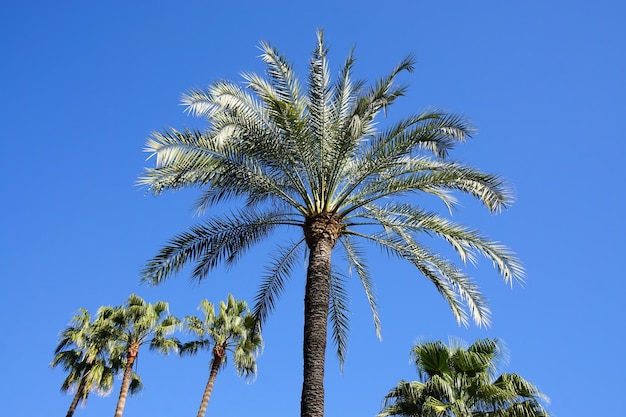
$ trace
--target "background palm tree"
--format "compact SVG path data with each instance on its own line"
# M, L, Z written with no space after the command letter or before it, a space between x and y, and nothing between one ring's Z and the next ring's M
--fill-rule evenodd
M52 367L61 366L68 374L61 387L62 391L67 392L74 386L76 391L66 416L72 417L80 400L85 404L91 391L95 391L99 394L104 395L108 394L112 389L115 370L111 368L108 357L108 350L111 342L106 324L99 320L92 321L90 313L82 307L78 314L73 317L69 326L61 333L58 344L54 352L55 356L51 364Z
M385 405L378 417L396 416L419 417L486 417L490 416L513 417L548 417L548 412L541 406L541 401L548 402L547 398L532 384L517 374L506 373L496 376L497 362L502 352L497 339L485 339L477 341L467 348L463 348L459 342L448 346L441 341L418 344L411 350L421 382L400 381L385 397Z
M308 251L304 314L302 416L324 416L324 366L329 316L340 363L345 359L348 326L347 303L343 275L331 266L331 254L336 246L345 253L349 270L357 271L372 311L377 334L380 328L372 282L360 241L373 244L415 266L446 299L459 323L468 324L470 316L477 324L488 324L490 311L475 283L457 266L422 243L420 236L437 236L450 243L463 261L474 261L477 252L491 259L506 282L523 279L523 268L506 247L474 230L416 206L415 195L436 195L450 210L456 206L452 190L472 195L493 212L498 212L513 201L501 178L446 159L450 150L473 132L471 125L462 117L435 110L414 114L382 130L376 128L377 116L404 94L407 88L395 85L398 74L412 70L414 61L410 56L369 88L350 77L355 59L351 52L334 83L329 75L326 44L319 30L309 66L308 87L304 92L289 62L269 44L261 43L262 59L267 65L266 76L244 73L246 85L220 80L205 90L192 90L182 99L191 113L208 118L209 126L205 131L173 129L151 135L146 150L156 155L156 167L147 169L139 181L156 194L185 187L201 187L203 191L196 205L199 212L231 199L245 205L230 215L215 215L170 240L146 266L142 279L157 285L190 262L197 262L192 276L201 281L217 264L233 264L250 248L284 226L301 232L292 242L279 247L257 294L253 311L261 324L272 311L303 249Z
M93 322L87 309L81 308L78 314L72 318L71 324L62 332L55 353L55 357L51 364L52 368L61 365L64 370L69 372L61 387L62 391L68 391L72 386L76 386L76 391L66 416L71 417L74 413L79 402L85 403L91 391L95 391L100 395L108 395L112 389L115 375L119 370L124 368L124 359L114 348L114 330L111 322L98 315ZM131 394L137 392L143 387L137 374L133 374L130 389Z
M219 369L226 365L229 351L233 354L235 366L238 374L250 377L256 375L256 357L262 347L262 338L256 327L257 323L253 316L248 310L247 302L241 300L235 300L233 296L229 294L227 303L220 302L219 314L215 315L215 306L204 298L199 307L203 314L202 318L191 316L186 317L186 328L199 338L182 345L181 354L195 355L199 350L211 350L212 354L209 378L207 382L197 416L204 417Z
M115 417L122 417L127 396L133 380L132 368L138 356L141 345L148 344L151 350L155 350L166 354L173 350L178 350L179 342L175 337L167 337L182 325L180 320L174 316L170 315L168 309L168 303L160 301L153 304L147 303L139 296L131 294L124 306L110 307L103 307L98 311L101 316L112 322L115 329L115 347L124 359L124 372L118 401L116 406Z

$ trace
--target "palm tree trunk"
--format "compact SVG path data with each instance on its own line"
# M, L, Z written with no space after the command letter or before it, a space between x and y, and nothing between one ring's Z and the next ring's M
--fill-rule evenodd
M131 381L132 375L132 369L135 361L138 355L139 345L134 344L129 347L126 365L125 368L122 383L114 417L122 417Z
M301 400L301 417L324 417L324 383L325 359L327 336L327 327L330 293L331 253L340 232L340 223L332 214L322 214L308 220L304 226L305 235L310 251L305 294L305 310L303 356L304 362L302 395Z
M214 357L211 364L211 368L210 375L205 388L202 399L200 407L198 412L197 417L203 417L205 416L208 405L217 375L222 362L225 352L222 348L221 354L214 353ZM214 351L218 349L217 346Z
M66 417L72 417L82 396L83 396L86 384L86 380L87 376L85 371L82 376L78 386L76 393L68 410Z

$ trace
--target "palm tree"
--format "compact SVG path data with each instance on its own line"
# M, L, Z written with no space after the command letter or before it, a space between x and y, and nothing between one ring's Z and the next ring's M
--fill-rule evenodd
M195 354L200 350L211 350L212 354L209 378L204 391L197 417L204 417L207 409L218 371L227 364L227 352L233 352L235 365L238 375L249 377L256 375L256 358L262 346L262 338L256 327L256 322L253 315L248 311L247 303L242 300L235 300L233 296L229 294L227 303L220 302L219 314L215 315L215 306L205 299L201 303L199 309L203 312L203 317L190 316L186 317L186 328L198 336L198 339L186 343L182 346L181 354Z
M459 323L467 324L470 316L478 324L488 324L490 310L474 282L461 269L420 241L421 236L437 236L450 243L463 261L473 261L478 252L492 261L506 282L523 279L523 269L513 254L504 246L480 233L417 206L415 195L436 195L450 210L456 206L452 190L467 193L481 201L493 213L510 205L513 198L501 179L446 158L456 143L463 142L474 130L464 118L433 109L412 115L383 130L376 129L377 116L404 94L407 87L395 85L399 73L412 70L414 61L410 56L369 88L350 77L355 60L351 52L336 80L332 83L327 61L327 48L320 30L309 66L308 87L304 92L289 62L270 45L262 42L262 60L267 64L266 77L245 73L246 87L231 81L217 81L206 90L192 90L182 98L190 113L208 118L209 126L205 131L172 129L151 135L146 150L156 156L156 167L147 169L138 181L156 194L191 186L204 189L197 203L198 212L233 199L245 205L231 214L215 215L170 240L145 267L142 279L156 285L194 261L193 278L201 280L220 263L233 264L250 248L285 226L301 232L292 242L279 247L256 296L253 312L261 324L273 309L303 249L308 250L304 314L304 373L301 406L302 417L323 416L324 402L323 383L328 317L341 365L347 348L348 319L344 276L331 265L331 254L336 247L345 252L348 270L357 271L371 308L377 333L381 332L371 277L359 241L372 243L415 266L446 299Z
M90 313L82 307L78 314L73 317L68 327L64 329L60 336L58 344L54 352L55 356L51 364L52 367L61 366L68 374L61 387L62 391L66 392L75 387L76 391L66 416L70 417L73 415L80 400L85 404L91 391L95 391L102 396L108 394L112 389L115 370L110 366L108 355L110 344L109 333L106 325L101 319L92 321Z
M120 392L114 417L122 417L128 392L131 387L133 376L132 368L138 356L141 345L148 344L151 349L166 354L173 350L178 350L179 344L177 338L167 337L180 327L181 323L179 319L169 314L169 308L168 303L161 301L151 304L147 303L139 296L131 294L124 306L110 307L103 307L99 310L99 314L112 322L115 329L116 348L124 359L124 370Z
M384 408L377 417L399 416L414 417L548 417L548 413L542 406L540 401L549 401L535 386L517 374L504 373L496 377L497 362L501 355L501 348L498 339L484 339L477 341L467 348L463 348L459 342L448 347L441 341L417 344L412 350L413 358L419 374L421 382L412 382L402 381L386 395Z
M69 372L61 387L62 391L66 392L76 385L76 391L66 417L72 417L80 400L84 405L91 391L95 391L100 395L108 395L112 389L115 374L124 367L124 359L114 348L113 338L114 330L111 323L99 315L92 322L90 313L82 307L78 314L72 318L70 325L61 333L59 342L55 351L55 357L51 364L52 368L61 365L64 370ZM130 393L136 393L143 387L138 375L133 374L130 389Z

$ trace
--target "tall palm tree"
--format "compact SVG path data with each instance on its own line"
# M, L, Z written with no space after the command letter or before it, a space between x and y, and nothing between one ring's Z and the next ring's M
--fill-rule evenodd
M450 210L457 205L452 191L470 194L482 202L491 212L499 212L513 200L501 178L447 159L447 155L457 143L463 142L474 130L464 118L433 109L412 115L383 130L377 129L377 117L406 92L406 87L395 85L399 73L412 70L414 61L410 56L369 88L350 77L355 60L351 52L334 83L328 71L327 49L320 30L309 66L308 87L303 90L290 63L271 46L262 42L262 59L267 66L266 76L243 73L246 85L220 80L205 90L192 90L182 98L190 113L208 118L209 126L205 131L172 129L151 135L146 150L156 156L156 168L147 168L139 181L156 193L193 186L203 190L196 206L199 212L227 201L239 201L244 206L228 215L211 214L208 220L173 238L145 267L142 279L156 285L194 261L193 278L201 280L220 263L233 264L248 250L284 226L302 233L289 243L279 247L256 296L253 311L261 324L273 309L303 249L308 250L304 314L304 371L301 405L302 417L323 416L324 404L323 376L329 316L340 363L345 359L348 325L344 276L331 265L331 254L336 247L345 252L348 269L357 272L370 304L377 333L381 331L371 279L360 241L372 243L415 266L446 299L459 323L468 324L470 316L477 324L488 324L490 310L476 285L460 268L423 244L419 237L435 235L450 243L463 261L474 261L477 252L492 260L507 283L522 279L523 269L513 254L504 246L478 232L418 206L416 195L432 195L441 199Z
M72 417L79 402L85 403L91 391L95 391L100 395L108 395L112 389L115 375L124 365L123 357L114 348L114 330L111 323L99 315L92 322L90 313L82 307L78 314L72 318L70 325L62 331L55 353L55 357L51 364L52 367L60 366L69 372L60 389L67 392L75 385L76 391L66 416ZM131 394L137 392L142 388L141 381L137 375L133 374L130 389Z
M186 328L199 338L182 345L181 354L195 354L200 350L211 350L212 356L210 367L210 374L202 398L197 417L204 417L206 412L217 375L220 369L227 364L227 352L232 351L237 374L249 377L256 375L256 357L262 347L263 342L254 317L248 310L247 302L240 300L235 300L233 296L229 294L227 303L220 302L219 314L215 315L215 306L204 298L199 307L204 317L188 316L185 321Z
M140 347L146 344L153 350L166 354L173 350L178 351L179 343L175 337L167 337L182 325L180 320L174 316L170 315L168 303L160 301L153 304L147 303L139 296L131 294L124 306L110 307L101 307L99 314L112 322L115 329L116 350L122 351L121 355L124 359L124 370L120 392L114 417L122 417L127 397L133 378L133 366L138 356Z
M465 349L459 342L448 346L440 341L417 344L412 350L413 358L419 374L421 382L400 381L385 397L385 406L377 417L399 416L416 417L545 417L549 415L540 402L549 400L533 385L517 374L504 373L496 377L497 362L501 354L501 348L497 339L485 339L477 341Z
M54 352L55 356L51 364L52 367L61 366L68 374L61 387L62 391L67 392L74 386L76 391L67 413L67 417L72 417L80 400L84 405L91 391L95 391L101 395L106 395L111 391L113 384L113 379L115 371L110 365L108 357L108 350L110 346L109 332L105 323L97 319L92 322L90 313L82 307L78 314L73 317L68 327L63 330L59 338L59 342Z

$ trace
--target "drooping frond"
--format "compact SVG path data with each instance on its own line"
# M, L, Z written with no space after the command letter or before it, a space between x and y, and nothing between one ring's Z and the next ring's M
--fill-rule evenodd
M347 235L343 235L339 242L345 250L349 268L349 272L352 272L352 268L357 274L363 287L372 315L376 334L379 340L382 340L382 325L379 317L373 282L367 265L365 259L365 255L357 244Z
M276 302L284 290L286 281L291 277L292 271L302 252L302 247L304 243L304 238L290 245L277 248L271 265L267 267L266 272L262 278L262 282L254 299L253 313L260 326L263 325L268 315L274 310Z
M378 244L381 248L389 253L407 261L416 267L422 275L432 282L437 290L448 303L458 323L469 326L467 308L474 322L479 326L488 326L490 322L490 310L478 288L472 280L449 261L434 253L416 242L411 235L400 229L396 229L389 224L388 230L391 234L387 232L364 235L353 232L351 234L358 236Z
M500 177L490 174L485 174L457 163L434 161L427 158L407 158L401 162L395 163L382 172L368 177L348 194L343 201L343 210L339 211L340 215L345 215L375 201L388 197L400 197L408 194L421 192L433 195L443 200L446 205L454 204L454 200L449 200L447 191L459 191L472 195L480 201L492 212L498 212L512 202L512 195Z
M375 219L385 227L403 228L412 233L422 233L439 236L449 243L455 250L463 262L469 261L475 263L475 251L479 252L492 261L506 282L512 285L513 281L523 282L524 270L520 262L508 248L498 242L491 241L479 231L470 229L464 226L456 224L449 220L441 217L434 213L425 211L409 204L392 203L384 207L380 207L371 205L364 208L360 216L364 218Z
M337 357L339 361L340 370L343 370L343 366L347 352L348 346L349 320L348 314L349 308L349 297L345 287L345 282L347 278L339 272L331 273L330 286L329 316L331 327L331 337L337 349Z
M241 257L252 246L268 236L279 226L284 225L299 226L291 214L280 212L260 212L249 210L236 212L233 216L215 217L199 225L194 226L187 232L182 233L170 240L168 245L162 248L158 254L148 263L142 273L142 281L146 281L156 285L171 275L179 271L189 262L198 262L192 275L194 279L202 280L210 270L217 266L220 262L233 263Z

